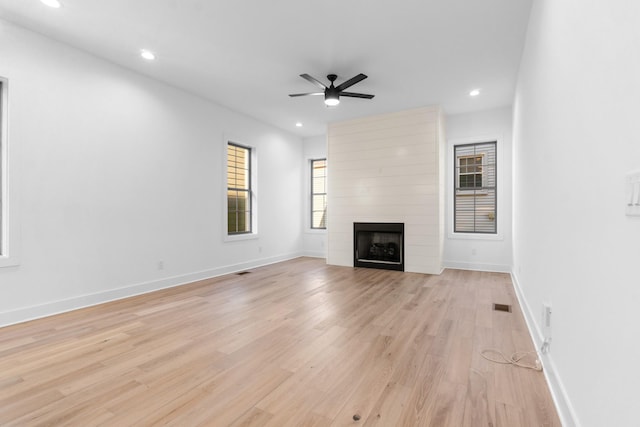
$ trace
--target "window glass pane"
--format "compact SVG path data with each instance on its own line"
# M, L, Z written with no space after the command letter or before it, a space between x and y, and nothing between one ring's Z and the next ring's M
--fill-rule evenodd
M326 160L313 160L312 162L313 172L314 176L325 176L326 164Z
M231 233L235 231L235 214L231 212L229 212L227 216L227 229L228 233Z
M3 132L3 128L5 125L3 122L4 109L5 107L3 104L4 100L3 93L4 88L2 83L0 80L0 256L4 254L5 250L3 243L5 230L3 229L5 221L3 217L5 212L3 210L6 205L6 201L3 201L3 181L6 177L5 172L3 169L3 154L7 152L7 151L3 145L6 143L2 140Z
M471 209L459 209L456 213L456 232L474 232L475 228L475 224L474 222L475 216L475 212Z
M239 188L248 189L249 187L249 172L250 171L242 169L244 170L240 170L236 177L237 181L237 187Z
M248 195L246 192L242 191L238 191L237 196L237 210L240 211L244 211L248 210L249 206L248 205Z
M227 187L228 221L228 234L251 232L251 173L250 168L251 164L250 159L251 150L248 148L229 143L227 147Z
M238 232L249 232L250 230L250 212L245 212L243 213L239 213L238 216L239 221L238 222Z
M325 182L326 184L326 179L323 177L317 177L313 179L313 192L316 193L326 193Z
M326 228L326 212L313 212L313 228Z
M327 170L326 165L326 159L317 159L311 161L311 228L326 228L326 195L327 187L326 175Z
M324 211L326 207L326 195L314 195L313 198L313 203L314 211Z
M237 191L228 191L228 198L227 196L228 204L228 210L229 212L238 210L237 209Z
M454 185L457 185L454 194L454 232L475 233L497 233L496 206L496 142L492 141L487 143L467 144L454 147L455 165L460 165L455 170Z

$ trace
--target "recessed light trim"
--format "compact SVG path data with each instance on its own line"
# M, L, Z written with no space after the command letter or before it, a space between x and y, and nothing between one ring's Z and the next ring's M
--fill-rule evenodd
M156 57L154 53L146 49L142 49L140 52L141 57L147 60L151 61L156 59Z
M294 125L297 127L301 127L304 125L300 122L298 122Z
M469 92L469 96L474 97L478 96L479 94L480 96L480 89L474 89Z
M61 6L61 5L60 1L56 0L40 0L41 2L42 3L47 6L53 8L60 8Z

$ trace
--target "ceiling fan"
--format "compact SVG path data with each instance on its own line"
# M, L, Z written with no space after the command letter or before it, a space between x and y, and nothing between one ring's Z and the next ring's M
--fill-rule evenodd
M345 92L344 90L367 78L365 74L360 73L354 77L334 87L334 82L337 78L337 74L331 74L327 75L327 79L331 82L329 87L308 74L302 74L299 76L314 84L323 90L322 92L306 93L290 94L289 97L324 95L325 99L324 103L328 106L335 106L339 104L340 100L340 96L359 98L373 99L374 95L349 92Z

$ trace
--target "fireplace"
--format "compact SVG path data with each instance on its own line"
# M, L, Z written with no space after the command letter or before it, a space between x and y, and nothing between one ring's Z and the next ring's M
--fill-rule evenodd
M362 267L404 271L404 223L354 223L354 267Z

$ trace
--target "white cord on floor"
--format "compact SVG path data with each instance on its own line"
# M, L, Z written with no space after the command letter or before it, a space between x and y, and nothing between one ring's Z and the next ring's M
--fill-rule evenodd
M514 352L509 359L501 351L494 349L486 349L481 352L481 356L485 359L495 363L505 364L509 364L528 369L531 369L537 371L542 371L542 366L536 351L522 352ZM521 360L527 356L535 353L536 357L535 364L533 365L522 363ZM494 358L487 355L487 353L491 353L495 355L499 356L499 358Z

